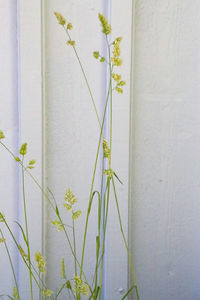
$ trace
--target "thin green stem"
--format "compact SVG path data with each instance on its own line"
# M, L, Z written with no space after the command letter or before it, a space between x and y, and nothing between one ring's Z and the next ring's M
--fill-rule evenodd
M95 162L95 163L92 180L91 186L89 199L89 203L88 207L90 207L91 203L92 196L93 192L93 189L96 172L97 164L100 148L102 136L106 113L109 97L111 83L111 79L109 85L108 90L107 97L104 111L102 124L101 125L101 129L100 134L97 151ZM80 276L81 278L83 267L84 255L85 251L85 247L87 231L89 215L89 209L88 209L85 226L84 238L83 243L82 254L81 265Z
M39 291L39 300L41 300L42 294L41 296L41 291ZM40 271L39 273L39 280L41 280Z
M110 194L110 179L108 176L107 181L108 179L107 184L107 197L105 197L105 199L107 198L106 204L105 219L105 223L103 227L103 243L102 250L101 261L101 265L100 282L100 287L99 296L99 300L101 299L102 286L103 274L103 261L105 250L105 241L107 225L108 213L109 204ZM104 205L105 207L105 204Z
M12 271L15 283L15 284L17 291L17 292L19 299L20 300L20 297L18 285L15 272L13 263L12 262L11 256L7 245L6 240L4 242L4 243L6 250L8 256ZM5 239L4 235L3 234L2 230L0 228L0 232L3 239Z
M22 191L23 201L24 209L25 227L26 232L27 246L28 255L29 273L30 286L31 296L31 300L33 300L33 294L32 277L31 265L30 248L29 240L28 227L28 223L27 214L26 203L25 186L25 182L24 169L22 166ZM22 164L24 163L24 157L23 155Z
M52 202L48 196L48 195L41 185L38 182L28 169L29 168L26 168L22 162L23 161L18 161L18 162L24 170L31 178L38 187L49 203L51 207L54 211L55 213L56 211L56 210ZM16 157L12 151L0 140L0 144L8 151L11 156L15 159Z
M111 168L111 159L112 141L112 74L111 55L110 46L109 44L107 35L106 34L106 39L108 54L109 75L110 79L110 152L109 165L110 170ZM101 263L100 282L100 286L99 299L101 299L102 286L103 272L103 262L105 247L105 241L106 229L108 212L108 208L110 193L110 179L109 182L107 194L107 202L106 213L106 217L104 226L103 239L103 243L102 254ZM105 209L105 207L103 208ZM105 210L103 211L105 212ZM105 213L103 214L105 215Z
M110 152L109 167L111 170L111 160L112 144L112 72L111 57L111 53L110 46L109 44L107 34L106 36L106 41L108 50L109 64L109 73L111 85L110 92Z
M89 84L88 79L85 72L79 56L77 51L74 45L72 46L74 51L75 55L76 56L78 61L83 75L89 92L94 108L95 112L100 128L101 128L101 124L97 109L93 95ZM71 37L67 29L63 26L64 29L67 34L70 41L72 41Z
M74 249L74 254L76 258L76 242L75 231L74 218L73 221L73 235ZM77 266L76 259L74 259L75 267L75 276L77 276Z
M58 296L60 295L64 288L66 288L66 283L64 283L61 287L59 291L58 291L54 300L57 300ZM71 299L71 295L70 294L69 289L67 289L69 294L69 298Z
M134 270L133 265L131 258L130 252L128 246L123 229L121 217L118 201L118 199L117 195L114 180L112 175L112 182L114 193L116 204L118 215L119 222L120 228L124 242L128 256L130 267L132 275L133 280L135 287L137 298L137 300L139 300L139 295L137 287L136 279Z
M102 221L103 225L103 232L105 232L105 226L107 222L106 205L106 197L109 183L107 179L106 187L104 191L103 200L102 199L101 197L101 204L102 202L103 201L103 208L101 205L101 209L103 213ZM96 266L94 276L93 274L92 287L93 285L93 284L95 280L96 273L101 263L103 255L105 254L103 253L102 253ZM107 205L108 207L108 204ZM100 233L100 230L99 231ZM100 234L99 235L100 237Z
M63 228L64 233L67 239L71 252L76 262L80 269L81 269L81 265L78 260L74 252L69 236L66 230L62 220L59 214L57 214L58 217L61 224ZM92 290L92 289L89 284L86 277L85 273L82 270L82 273L84 277L84 279L89 288L90 291L93 298L94 298L94 296Z
M20 251L19 245L14 236L6 220L5 219L4 217L3 223L7 226L6 227L8 230L13 240L19 251ZM34 280L40 290L42 291L42 287L41 289L40 285L32 271L31 269L31 273ZM23 256L21 255L22 258L27 268L28 268L30 271L29 266L27 262Z
M52 202L48 196L48 195L41 185L38 182L35 178L23 164L22 161L19 161L19 163L26 172L31 178L38 187L49 203L51 207L56 214L63 227L64 233L66 237L71 251L73 256L75 257L72 245L66 230L65 227L65 226L60 216L60 214L57 214L57 211ZM12 151L0 140L0 144L8 151L11 156L15 159L16 157ZM84 279L89 288L93 298L93 293L91 288L84 273L85 272L82 272L84 277ZM78 261L76 257L76 261L79 267L81 267L80 263ZM11 230L10 233L12 233ZM39 287L38 283L37 284Z

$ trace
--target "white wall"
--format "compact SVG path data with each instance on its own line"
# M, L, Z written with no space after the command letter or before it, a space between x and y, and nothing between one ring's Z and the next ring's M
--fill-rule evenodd
M130 226L133 256L136 263L136 273L142 300L152 299L167 300L200 300L200 290L199 286L200 278L200 217L200 97L200 70L199 66L200 50L200 1L183 0L157 1L153 0L147 1L138 0L136 6L136 22L134 72L134 89L132 109L132 164L132 184Z
M113 159L125 184L120 189L122 217L127 232L128 174L129 165L131 170L131 193L129 215L130 243L135 265L141 300L200 300L199 279L200 275L199 196L199 176L200 170L199 155L200 143L199 139L200 125L199 87L200 73L198 65L200 41L199 37L200 25L199 19L200 1L178 0L159 1L153 0L146 1L138 0L136 6L133 70L133 81L131 115L131 131L132 139L130 161L128 166L129 114L129 103L130 97L128 88L121 98L116 98L114 125L119 135L114 137L114 143L118 145ZM16 5L11 1L1 0L0 26L8 30L0 30L0 81L0 130L5 130L8 145L16 152L21 142L27 141L30 145L30 158L37 158L38 168L33 172L41 183L42 175L55 194L61 208L66 188L70 186L79 199L80 207L83 211L88 200L88 190L96 145L98 128L91 103L77 64L70 48L65 45L65 36L52 14L54 10L61 11L74 25L74 34L89 77L96 90L98 109L102 112L103 106L101 101L105 82L103 69L93 60L92 51L103 48L103 41L96 38L100 31L97 14L100 10L111 17L116 34L123 35L124 75L129 83L131 40L131 1L116 1L111 4L106 1L85 1L78 6L74 1L44 2L45 48L45 92L46 106L43 111L45 136L42 129L41 74L41 11L40 0L32 2L21 0L19 13L20 55L17 51L16 31L17 15ZM107 267L104 276L105 285L104 299L122 299L118 289L126 289L127 279L127 259L121 242L116 237L117 225L113 219L113 214L110 218L110 228L107 245L111 247L106 256ZM0 187L1 193L0 208L11 221L20 215L19 196L19 176L17 166L4 151L0 148ZM46 215L46 252L50 274L46 277L50 288L56 287L60 273L58 255L67 257L63 240L49 223L54 217L48 209ZM33 236L33 252L41 248L42 226L41 199L35 188L28 183L29 209L32 217L31 228ZM12 275L7 268L8 264L1 254L0 261L1 270L7 269L6 273L0 270L0 291L8 293L12 288ZM88 245L90 256L86 260L87 272L94 260L95 248L88 235ZM47 158L45 171L43 175L40 161L45 138L47 142L45 149ZM21 282L21 289L26 289L26 275L15 260ZM97 231L92 225L96 218L95 214L90 225L91 235ZM84 215L77 226L83 227ZM68 271L71 266L68 260Z

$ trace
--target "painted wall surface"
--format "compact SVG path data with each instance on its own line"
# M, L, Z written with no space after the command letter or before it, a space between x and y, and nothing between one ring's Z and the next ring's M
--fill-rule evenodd
M16 31L17 27L16 4L12 0L6 1L0 0L0 28L1 26L0 35L0 112L0 130L4 130L7 141L7 145L15 151L18 145L18 108L17 85L17 38ZM9 154L1 146L0 149L0 211L5 214L9 223L14 230L13 222L18 216L18 207L19 203L18 194L18 171L16 163L11 158ZM8 293L11 291L13 284L13 278L11 269L8 270L9 261L7 257L4 245L0 243L0 293ZM8 233L5 229L5 226L1 226L2 231L3 229L7 240L8 246L10 246L10 239L7 234ZM15 248L11 248L10 251L11 256L14 257ZM16 268L18 264L17 256L14 263Z
M131 51L131 13L132 1L126 1L126 5L120 1L95 1L88 0L77 3L73 1L61 1L57 2L52 0L45 4L45 57L46 129L46 151L47 156L46 167L47 184L52 189L67 224L71 225L71 217L69 212L63 210L64 196L69 186L79 201L77 207L81 209L83 214L76 223L77 234L77 249L81 249L83 241L83 231L85 220L93 169L99 136L99 127L84 79L72 48L66 44L68 38L52 12L56 11L60 12L74 25L70 35L76 41L76 46L90 83L101 119L105 103L106 87L108 83L108 75L106 71L105 64L101 64L94 59L92 51L99 51L105 55L105 39L102 34L98 15L99 11L112 21L113 30L112 39L123 35L122 48L123 66L115 72L120 72L127 83L122 96L115 93L113 100L113 167L125 185L117 184L121 212L125 233L127 233L128 188L129 118L130 92L129 88ZM127 289L127 280L128 276L126 251L121 236L116 207L113 195L111 195L109 221L109 227L106 245L105 263L103 299L121 299ZM58 233L56 229L49 223L56 218L52 210L47 210L46 225L46 254L49 262L48 267L50 271L47 276L47 285L53 288L59 286L60 275L60 258L65 257L69 277L74 275L73 266L74 262L62 232ZM95 265L96 253L95 237L97 233L97 213L93 212L89 221L84 268L86 274L90 280L92 278L91 267ZM94 189L99 189L101 181L101 168L98 164ZM104 134L107 135L109 119L107 115ZM94 211L98 207L94 203Z
M131 208L130 219L130 233L136 268L136 274L139 285L142 300L200 300L200 230L200 110L200 1L180 0L159 1L153 0L148 1L138 0L136 6L136 23L134 69L134 89L132 111L132 178Z
M40 185L41 184L42 162L41 164L42 145L42 117L41 108L42 104L41 97L41 51L40 0L32 2L22 1L2 1L0 3L0 67L0 129L4 132L6 139L2 140L11 151L17 156L19 155L19 149L23 143L28 142L28 148L25 160L25 165L32 159L36 159L36 169L31 171ZM19 165L5 149L1 145L0 150L0 211L4 214L8 224L13 231L15 238L26 251L26 246L22 234L14 221L18 221L25 229L24 222L23 203L21 178L21 172ZM41 251L42 237L42 208L41 195L40 191L29 177L25 176L25 186L26 204L28 219L29 235L31 247L31 256L33 258L36 251ZM2 222L0 227L4 233L13 264L21 295L23 299L28 299L27 294L30 294L29 283L29 276L15 245L3 223ZM7 254L3 242L0 245L0 294L7 294L12 295L14 280ZM35 297L39 296L35 285L33 285L36 292Z
M41 144L45 145L46 159L43 170L46 183L56 196L59 207L63 208L64 194L69 186L76 195L80 209L84 211L88 201L88 190L91 180L91 172L94 161L99 129L83 78L71 48L66 45L66 37L53 14L54 10L61 11L74 26L73 34L79 52L96 95L97 108L102 116L107 72L92 58L92 51L99 50L105 51L97 16L99 11L105 13L112 21L115 34L123 35L122 55L124 59L123 75L129 86L129 80L131 53L131 29L135 34L133 57L133 87L131 113L131 152L129 164L129 108L130 94L128 88L121 97L116 97L116 104L113 117L115 132L113 142L117 149L114 153L113 163L125 185L118 187L120 193L122 218L127 233L128 179L129 165L131 170L129 220L129 240L134 261L141 300L200 300L199 282L200 274L200 236L199 232L200 224L200 163L199 157L200 141L199 137L200 127L200 70L199 66L200 32L200 1L178 0L159 1L153 0L138 0L136 4L136 28L131 28L132 2L127 0L125 5L116 0L111 2L103 1L84 1L78 5L72 1L52 1L44 2L45 45L44 50L45 109L43 110L45 135L42 135L41 82L41 50L40 1L35 2L20 1L20 58L17 49L16 33L17 13L16 2L1 0L0 24L5 30L0 30L0 130L5 130L8 145L16 152L21 142L28 141L30 152L41 166ZM123 248L122 241L117 238L117 224L113 217L116 211L111 205L112 214L109 219L110 227L107 243L106 262L104 299L121 299L127 284L127 258ZM0 148L0 187L1 193L0 208L11 222L21 215L19 202L20 196L19 172L16 165L4 151ZM50 209L46 209L44 222L45 228L44 242L49 271L47 282L50 288L57 287L60 275L60 261L56 257L65 257L68 263L67 270L69 271L73 263L66 252L66 246L61 236L50 223L55 217ZM33 234L33 251L39 250L41 246L42 219L40 197L28 181L29 210L34 218L31 222L30 227ZM90 265L95 261L95 245L90 237L98 232L94 225L97 216L94 214L89 225L90 229L87 241L86 273L90 276ZM13 285L11 272L7 269L8 263L0 254L0 292L10 293ZM16 258L15 262L22 289L27 294L27 277ZM98 175L95 186L100 187L100 166L98 166ZM34 172L41 182L41 170L39 166ZM82 228L84 224L84 214L76 226ZM77 232L78 245L82 245L82 234ZM124 21L124 26L120 25L119 19Z

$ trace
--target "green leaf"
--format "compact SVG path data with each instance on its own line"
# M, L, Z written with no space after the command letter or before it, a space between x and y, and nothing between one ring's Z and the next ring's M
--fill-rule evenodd
M121 300L127 299L126 298L135 287L136 290L136 286L134 284L127 292L123 297Z
M100 289L99 285L97 288L96 295L96 300Z
M64 258L62 258L61 263L61 275L62 279L66 279L66 270L65 265Z
M18 163L19 162L21 161L19 157L15 157L15 159Z
M96 255L98 259L100 247L100 237L98 236L96 236Z
M70 281L68 280L66 283L66 287L69 289L72 289Z
M31 165L35 164L36 161L35 160L31 160L29 163L29 165Z
M113 172L114 175L121 184L123 185L123 183L119 178L115 172Z
M56 213L58 217L59 215L59 211L57 205L56 206Z
M98 191L94 191L92 194L92 196L88 206L88 216L90 213L92 204L94 196L96 195L94 194L98 194L98 199L100 199L100 193Z
M28 242L24 231L21 225L16 221L15 222L19 227L21 231L25 242L28 247Z

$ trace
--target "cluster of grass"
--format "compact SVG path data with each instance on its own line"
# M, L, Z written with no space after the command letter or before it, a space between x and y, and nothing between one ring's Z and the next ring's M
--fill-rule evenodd
M29 276L30 294L30 299L34 300L33 291L33 282L37 285L40 292L39 298L44 299L48 298L53 300L60 299L66 294L69 299L74 299L79 300L84 297L88 299L102 299L103 270L104 266L105 241L108 224L109 207L111 190L113 192L119 220L120 230L119 234L122 235L130 266L133 284L122 298L122 300L127 298L129 294L134 292L138 300L139 296L132 261L123 229L118 200L116 185L116 180L122 184L112 167L112 123L113 101L114 92L122 94L125 83L117 69L122 65L120 46L122 38L117 36L111 43L110 36L112 29L106 18L101 14L98 15L107 48L107 57L103 57L99 51L94 51L93 55L95 59L104 64L109 71L109 79L103 116L101 121L97 109L94 97L91 91L90 85L76 48L76 41L71 36L72 24L65 19L60 13L55 12L55 16L67 35L67 43L72 49L79 63L81 71L85 80L99 125L99 136L96 156L91 185L89 193L89 198L83 235L83 242L82 249L76 249L76 220L80 217L81 212L77 207L78 200L69 187L65 195L64 208L70 213L71 225L66 226L60 212L54 196L50 190L45 190L40 185L31 172L35 165L35 160L26 161L27 152L27 143L22 145L17 156L7 147L4 141L5 137L3 131L0 131L0 145L6 149L20 166L22 175L22 193L24 213L24 227L18 222L16 222L21 232L23 239L23 245L20 245L14 235L2 211L0 213L0 221L2 225L0 229L0 243L4 244L6 249L13 275L15 284L13 288L12 295L0 295L1 298L6 297L10 299L22 299L20 293L13 262L10 253L2 228L5 226L20 254L23 261L27 268ZM74 274L73 278L68 278L66 272L64 259L61 259L61 284L56 291L52 291L45 283L46 264L45 259L40 252L36 252L33 258L30 247L30 240L28 224L25 185L25 175L29 175L41 191L55 214L55 218L51 223L56 227L58 231L62 231L68 243L70 251L74 261ZM98 214L97 223L98 233L95 237L96 243L96 262L92 271L94 275L92 282L88 282L84 269L84 264L87 233L88 233L88 223L90 216L94 199L98 199ZM103 152L103 159L101 187L99 191L94 189L94 185L97 167L101 149ZM109 134L108 140L104 139L103 132L105 118L108 107L110 115Z

